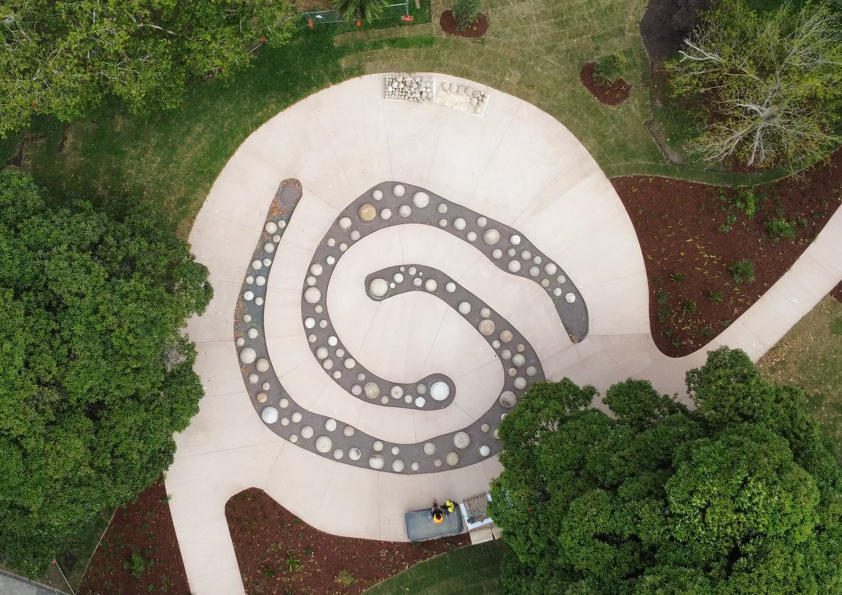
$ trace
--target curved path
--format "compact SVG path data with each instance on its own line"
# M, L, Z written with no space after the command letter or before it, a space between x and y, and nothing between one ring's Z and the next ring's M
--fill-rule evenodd
M286 442L259 419L241 370L232 325L243 282L280 181L294 177L302 182L302 197L275 251L271 274L265 280L264 330L266 350L279 381L303 410L335 420L391 443L417 443L470 425L490 409L506 382L497 351L461 313L426 291L409 291L385 300L372 300L367 289L371 274L398 266L428 267L454 280L522 334L537 356L546 377L593 384L601 390L630 376L650 379L659 391L684 394L683 373L704 361L705 350L681 359L665 358L650 339L646 272L634 230L614 189L585 149L561 124L529 103L471 82L492 97L482 119L440 106L383 101L381 75L352 80L315 94L271 119L243 143L216 181L189 237L197 258L208 266L216 294L205 315L190 322L188 332L200 352L196 366L207 392L189 428L177 437L178 451L166 480L173 518L192 591L199 595L244 593L224 514L225 502L248 486L261 488L295 514L321 530L354 537L406 540L402 513L444 497L463 498L484 490L501 468L493 456L467 467L417 475L379 472L338 462ZM561 324L553 299L532 280L507 274L469 245L434 226L413 224L377 230L337 261L324 301L337 335L355 359L375 376L411 384L434 373L450 378L456 393L446 407L433 410L383 406L353 396L325 372L311 348L302 317L302 288L326 232L349 204L378 184L396 180L417 185L520 232L573 279L588 311L588 337L574 344ZM708 347L729 344L758 358L842 278L842 216L838 212L786 276Z

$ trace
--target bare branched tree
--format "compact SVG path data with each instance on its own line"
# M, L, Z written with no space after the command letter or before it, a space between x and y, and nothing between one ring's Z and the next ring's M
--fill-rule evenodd
M708 12L691 37L686 39L678 58L667 64L673 95L680 97L701 97L706 125L692 147L710 161L720 161L734 157L752 166L787 165L792 167L821 158L837 139L832 127L842 111L842 20L836 10L823 3L809 2L799 11L787 4L773 12L760 14L749 9L744 0L721 0L715 9Z

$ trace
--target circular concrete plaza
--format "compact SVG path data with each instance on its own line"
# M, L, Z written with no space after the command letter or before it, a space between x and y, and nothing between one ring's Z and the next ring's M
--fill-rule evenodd
M704 352L672 361L660 354L649 336L647 274L633 227L612 185L580 142L557 120L524 101L476 83L432 73L428 76L485 93L481 115L464 110L453 92L423 104L384 99L384 75L363 76L317 93L274 117L244 141L217 179L189 237L197 259L209 267L215 294L206 314L191 321L187 331L199 350L196 367L207 393L189 428L177 437L176 460L166 476L174 522L192 591L199 594L243 592L224 514L225 501L240 490L258 486L307 523L332 534L405 541L404 513L450 497L457 500L483 492L500 470L495 428L534 380L568 378L603 390L628 376L650 379L661 392L682 393L684 372L704 360ZM738 323L718 340L732 339L755 356Z

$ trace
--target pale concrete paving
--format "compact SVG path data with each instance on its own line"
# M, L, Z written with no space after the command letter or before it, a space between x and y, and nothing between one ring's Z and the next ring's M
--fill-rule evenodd
M460 80L493 96L482 119L439 106L383 101L380 76L367 76L332 87L304 100L273 118L247 139L219 175L189 237L197 258L209 267L216 296L204 316L191 321L187 330L200 351L196 367L207 392L197 416L177 440L176 460L166 476L173 518L192 591L198 595L233 595L244 593L224 513L226 500L248 487L259 487L308 524L337 535L405 541L404 511L428 506L434 497L461 499L485 490L501 469L495 458L463 469L425 475L396 475L356 468L319 457L281 439L261 423L244 388L233 338L233 313L246 267L278 183L289 177L300 179L305 193L278 248L268 284L265 331L273 366L286 389L300 405L394 442L414 442L463 427L483 413L503 382L494 351L435 297L414 291L380 303L369 299L362 284L367 273L404 262L436 267L457 280L521 330L539 355L547 377L594 384L600 391L629 376L650 379L660 391L683 394L685 370L703 363L706 349L678 360L664 357L651 340L648 318L648 289L643 258L631 223L613 187L587 152L564 126L529 103L475 83ZM590 317L590 334L581 344L570 343L550 299L533 284L505 274L464 243L430 226L408 225L381 231L353 246L339 264L328 293L332 322L343 341L372 372L402 382L436 371L453 377L459 391L451 407L433 412L380 407L349 396L328 377L310 352L301 322L300 292L312 254L341 209L369 188L388 179L416 184L517 229L564 268L585 297ZM842 278L842 214L838 213L785 277L708 347L727 344L759 357Z
M57 589L36 583L0 570L0 595L66 595L66 593Z

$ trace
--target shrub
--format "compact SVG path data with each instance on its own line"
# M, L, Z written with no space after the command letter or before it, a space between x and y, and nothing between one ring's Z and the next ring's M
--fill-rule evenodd
M774 218L766 221L764 227L767 233L774 241L778 241L782 238L791 239L795 237L795 230L792 224L781 218Z
M297 556L291 553L285 560L285 564L290 571L298 571L302 569L302 565Z
M457 0L452 10L456 25L457 30L463 31L475 23L478 17L481 6L480 0Z
M708 292L708 296L712 304L717 304L721 302L723 298L721 291L712 290Z
M678 57L666 64L672 95L691 99L706 107L698 115L704 119L704 131L692 145L708 161L721 161L733 158L749 165L764 167L778 163L792 167L821 158L838 142L835 128L842 92L842 46L839 42L842 15L830 2L785 2L772 12L755 11L748 0L719 0L685 41Z
M736 195L730 201L733 206L745 214L750 218L754 218L759 210L759 202L764 196L755 194L754 189L750 187L751 188L739 188Z
M132 551L131 555L128 561L124 562L124 568L135 578L141 578L147 568L146 562L142 555L135 551ZM151 566L150 562L149 566Z
M372 21L381 17L388 5L388 0L333 0L333 7L342 14L346 22L350 23L358 20L363 21Z
M687 300L682 303L682 309L684 314L686 315L694 313L697 309L697 305L695 301Z
M744 283L752 283L755 281L756 277L755 265L748 259L742 259L728 267L735 284L740 285Z
M726 216L726 223L722 225L718 228L718 232L726 234L730 232L732 228L731 226L737 221L737 217L731 213Z
M673 329L669 328L663 332L663 336L669 340L670 340L673 345L677 346L681 344L681 339L674 333Z
M598 82L605 85L610 85L614 83L624 76L627 62L626 58L621 52L616 53L596 59L594 75Z
M346 587L356 583L356 580L352 574L352 573L346 570L341 570L334 581Z
M674 282L677 283L681 283L685 280L685 276L682 272L677 272L670 275L670 279Z

